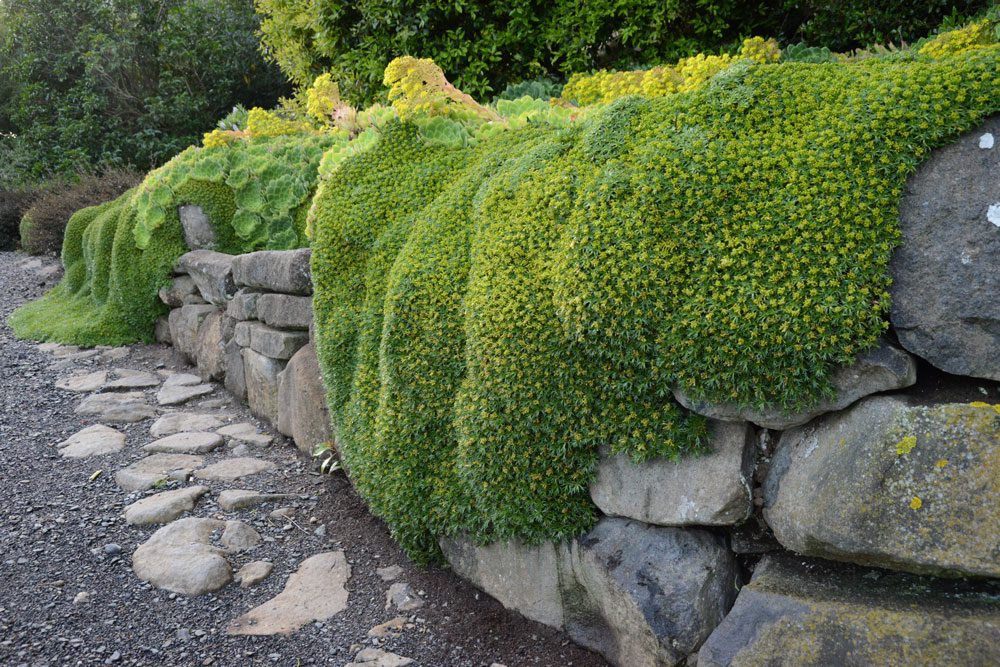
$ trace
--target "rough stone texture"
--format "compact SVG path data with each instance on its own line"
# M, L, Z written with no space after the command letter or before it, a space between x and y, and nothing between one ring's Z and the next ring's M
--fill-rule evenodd
M253 561L243 566L235 575L235 580L243 588L253 587L268 577L273 570L273 563L266 561Z
M149 388L158 386L161 382L161 378L154 373L124 369L118 369L114 372L118 375L118 378L107 382L101 389L105 391L112 391Z
M120 470L115 473L115 482L122 489L129 492L144 491L154 487L158 483L172 479L184 481L191 475L192 471L203 464L203 459L199 456L179 454L155 454L139 460Z
M312 288L310 268L310 259L311 253L309 249L286 251L261 251L239 255L233 262L233 275L238 285L289 294L312 295Z
M139 578L159 588L184 595L197 596L220 589L232 580L232 572L223 550L211 545L212 534L224 528L225 523L216 519L186 518L177 520L158 530L143 544L139 546L133 556L133 570Z
M126 436L115 429L102 425L92 425L77 432L64 441L56 445L59 450L60 455L66 458L83 458L117 452L124 449Z
M425 606L425 602L409 584L405 582L398 582L391 585L386 594L386 600L385 609L388 610L395 608L401 612L409 612L417 610Z
M564 627L564 613L560 587L560 564L564 547L549 542L528 546L516 541L498 542L486 545L478 545L464 539L454 538L441 538L439 542L445 556L453 571L496 599L508 609L513 609L529 619L560 629Z
M571 543L563 586L566 631L575 642L599 652L616 665L639 667L677 664L696 650L722 620L736 595L737 567L723 537L705 531L651 526L623 519L605 518L587 534Z
M233 335L233 341L242 348L250 347L251 333L251 328L259 323L253 321L240 321L235 324Z
M168 386L165 384L157 393L157 402L161 405L177 405L188 401L193 398L206 395L214 391L215 387L211 384L187 385L180 385Z
M218 503L221 508L226 511L231 511L251 508L267 502L282 500L290 496L283 494L264 493L253 490L245 489L228 489L221 492L218 499Z
M199 330L203 322L208 316L217 311L213 305L187 305L170 311L168 318L171 339L175 349L191 361L196 361Z
M247 402L247 392L245 372L242 349L234 340L230 340L225 344L224 353L225 370L224 375L224 384L227 390L235 396L240 401Z
M222 326L222 315L221 311L215 311L206 317L198 332L195 355L200 376L205 380L219 380L223 378L225 373L225 349Z
M158 293L161 301L171 308L177 308L185 305L187 297L200 294L194 281L189 275L180 275L174 277L172 283L168 286L160 288Z
M711 453L695 457L686 457L677 462L662 459L636 464L625 454L611 455L604 450L595 478L590 487L591 498L601 511L610 516L621 516L659 525L735 525L746 519L752 509L751 483L754 461L754 432L746 422L738 423L712 422Z
M390 652L375 648L364 648L357 653L353 662L347 663L344 667L404 667L413 664L413 660L409 658Z
M229 441L249 445L256 447L265 447L271 444L274 438L270 435L265 433L259 433L256 427L252 424L248 422L241 422L218 429L218 433L226 437Z
M133 423L156 416L156 408L146 402L144 394L137 392L130 392L118 393L109 393L93 394L84 398L74 410L76 414L94 416L101 421Z
M257 318L270 326L285 329L308 330L313 321L312 297L269 293L260 295L256 304Z
M157 343L169 345L173 345L168 317L158 317L154 325L154 338Z
M234 256L209 250L194 250L181 256L177 261L175 271L179 273L186 273L191 276L198 288L203 298L208 302L217 306L225 307L227 302L236 292L236 288L233 278L233 266Z
M794 413L785 413L779 409L765 410L755 410L724 403L712 403L693 401L676 388L673 393L678 402L692 411L710 418L725 421L749 421L763 428L782 430L803 424L820 415L840 410L868 395L911 386L916 382L916 364L908 354L883 342L875 348L859 356L854 365L835 370L832 379L836 392L835 398L822 401L810 409Z
M196 472L196 478L231 482L240 478L275 469L277 466L272 462L254 458L230 458L206 467Z
M980 149L978 143L984 132L1000 134L1000 116L995 116L980 127L934 153L910 179L900 205L901 244L895 251L889 266L893 277L891 321L902 346L949 373L1000 380L1000 299L995 298L1000 291L1000 228L988 218L990 207L1000 204L1000 147Z
M233 621L226 630L230 635L259 635L288 634L311 622L326 620L347 608L348 592L345 586L351 575L351 569L343 551L321 553L306 559L295 573L290 576L282 593Z
M279 384L278 377L281 371L285 369L286 362L281 361L264 356L250 349L245 349L241 351L243 356L248 405L252 413L273 423L277 423L279 418L279 407L278 396Z
M261 540L259 533L250 526L240 521L227 521L225 525L224 531L220 539L220 543L225 550L230 553L238 553L252 548L260 544Z
M224 423L215 415L180 412L165 414L155 421L150 429L150 434L154 437L158 438L187 431L207 431L220 428Z
M288 331L278 330L261 323L255 322L249 325L250 340L249 347L260 354L273 359L287 360L291 358L295 353L309 342L309 335L307 331Z
M125 508L125 521L130 525L140 525L165 524L175 520L186 512L193 510L198 499L210 490L204 486L193 486L162 492L136 501Z
M314 346L311 342L301 349L292 357L284 371L279 374L278 405L278 419L276 425L280 432L293 438L298 448L305 453L311 454L316 446L333 439L326 401L326 395Z
M965 665L981 667L1000 664L1000 607L996 603L1000 588L995 581L974 585L802 559L768 556L758 565L751 583L743 587L732 610L698 652L698 667L728 667L732 665L792 665L799 667L890 665Z
M200 206L192 205L180 205L178 209L178 214L182 227L186 245L191 250L213 250L216 246L216 233L208 217Z
M257 307L258 299L261 294L259 290L248 288L243 288L238 290L228 305L226 312L227 316L238 321L254 320L258 319Z
M203 454L212 451L223 445L223 437L215 433L205 432L182 432L164 437L144 445L142 449L147 452L156 453Z
M96 391L102 387L107 381L107 371L102 370L84 374L78 374L58 380L55 384L56 388L76 393L87 393Z
M186 373L167 372L167 376L162 385L167 388L185 386L192 386L200 384L202 381L198 375Z
M780 543L802 554L928 574L1000 577L998 538L1000 534L1000 408L991 405L944 403L912 407L900 398L872 397L846 411L782 434L764 488L765 516Z

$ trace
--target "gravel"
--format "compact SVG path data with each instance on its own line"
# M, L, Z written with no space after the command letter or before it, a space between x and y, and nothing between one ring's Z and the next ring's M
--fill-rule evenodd
M151 372L161 370L192 371L166 346L133 346L131 354L75 355L58 359L29 342L15 340L5 320L14 307L41 295L46 286L37 271L17 266L25 256L5 251L0 256L0 560L5 578L0 590L0 665L40 667L60 665L346 665L362 648L377 648L412 658L416 666L488 667L494 662L509 666L598 667L605 660L570 643L564 634L514 615L445 569L418 567L409 562L391 539L384 524L370 514L342 473L323 475L284 438L276 435L273 446L254 450L253 455L276 463L278 468L237 482L208 481L211 493L200 500L191 516L244 521L263 536L263 543L231 559L234 571L255 560L274 563L273 573L252 589L231 584L213 594L192 598L159 590L139 580L131 570L131 554L158 526L128 527L122 515L126 506L157 491L179 488L175 482L149 492L125 493L114 482L114 472L141 457L141 447L155 439L148 433L152 420L116 425L127 437L126 449L97 458L62 459L55 445L98 420L73 412L83 395L55 388L54 381L72 374L122 368ZM279 593L291 573L310 555L342 548L352 569L348 609L325 622L313 622L290 636L230 637L224 629L235 618ZM407 583L427 604L407 616L410 627L383 637L368 637L369 630L392 619L398 612L384 609L389 585L375 571L395 565L402 570L396 581ZM274 435L220 388L211 397L223 397L222 406L194 399L176 409L218 415L230 423L249 422ZM248 509L225 511L216 502L221 490L236 487L292 496ZM223 459L232 447L206 455L206 464ZM155 403L155 388L146 391L148 402Z

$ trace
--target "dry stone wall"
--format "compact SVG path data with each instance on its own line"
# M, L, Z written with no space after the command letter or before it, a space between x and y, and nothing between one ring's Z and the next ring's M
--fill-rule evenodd
M1000 116L936 153L911 180L900 209L903 244L893 256L892 327L878 346L835 374L835 396L799 414L696 402L675 391L678 402L711 420L711 451L702 457L639 463L603 451L589 492L602 517L588 534L555 542L478 544L459 535L441 538L442 550L456 572L525 617L565 630L574 641L598 651L618 666L793 664L800 665L937 664L988 665L1000 663L1000 390L1000 310L996 267L1000 265L1000 154L992 138L1000 132ZM313 341L309 251L263 252L234 257L197 249L179 260L176 280L160 296L173 309L156 331L196 364L204 377L218 379L305 450L336 437L328 420ZM181 218L198 221L196 210Z

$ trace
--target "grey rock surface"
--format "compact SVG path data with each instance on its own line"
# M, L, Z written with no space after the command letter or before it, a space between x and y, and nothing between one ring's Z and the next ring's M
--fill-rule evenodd
M101 390L106 391L133 390L149 388L158 386L162 381L160 377L154 373L143 371L139 371L124 369L118 369L114 372L118 377L105 383Z
M289 331L276 329L258 322L249 323L250 342L249 347L256 352L262 355L273 359L284 360L290 359L295 353L309 342L309 335L307 331Z
M150 429L150 433L153 437L158 438L187 431L208 431L224 427L224 422L216 415L187 412L174 412L163 415L154 422Z
M225 523L214 519L186 518L177 520L158 530L134 552L132 569L139 578L159 588L184 595L197 596L220 589L232 580L232 571L222 549L212 545L213 533L224 529Z
M154 453L203 454L210 452L222 446L224 442L222 436L211 432L180 432L158 439L143 446L143 451Z
M257 318L269 326L281 329L308 330L313 321L312 297L270 293L259 294L256 304Z
M224 361L225 365L224 378L224 384L227 390L235 396L239 401L247 401L247 392L245 372L242 349L235 340L229 340L224 346Z
M186 304L188 297L200 294L194 281L189 275L179 275L174 277L170 285L160 288L158 294L161 301L172 308L177 308Z
M199 375L206 381L223 379L225 372L225 347L223 339L222 322L223 315L219 310L208 315L199 329L195 354Z
M205 301L216 306L225 307L228 301L237 292L233 277L233 268L234 256L209 250L193 250L181 256L177 261L175 268L176 273L186 273L191 276Z
M989 218L990 207L1000 205L1000 147L979 148L979 140L985 133L1000 134L1000 116L994 116L980 127L934 153L909 180L900 204L901 245L895 250L890 265L893 283L890 289L892 300L890 319L902 346L948 373L1000 380L1000 299L995 298L1000 289L1000 226Z
M214 250L217 242L215 230L208 217L200 206L194 205L180 205L178 209L178 214L182 227L186 245L191 250Z
M108 374L106 370L101 370L83 374L75 374L71 376L60 379L55 384L56 388L76 393L90 393L98 390L106 383Z
M276 425L280 432L293 438L298 448L306 454L311 454L317 445L334 440L326 400L326 393L318 363L314 346L310 343L299 350L291 359L286 367L278 376L279 381L277 402L278 408L278 419Z
M782 430L804 424L820 415L840 410L869 395L908 387L916 383L916 364L908 354L882 341L877 347L860 355L853 365L835 370L832 379L836 394L834 398L822 401L809 409L793 413L787 413L779 409L757 410L732 404L695 401L686 396L679 388L674 388L674 397L686 408L710 418L725 421L748 421L763 428Z
M973 584L925 578L801 558L766 556L758 565L750 583L742 588L732 610L698 651L698 667L727 667L741 665L794 665L798 667L824 667L835 665L969 665L983 667L1000 663L1000 608L996 603L1000 588L995 582Z
M265 433L260 433L256 427L252 423L246 422L242 422L226 426L217 430L218 433L226 438L231 443L243 444L255 447L266 447L272 443L274 437Z
M219 494L218 503L223 510L230 511L252 508L265 503L281 500L287 498L288 494L263 493L255 490L245 489L226 489Z
M604 449L590 491L591 499L605 515L626 517L652 524L670 526L693 525L735 525L746 519L752 508L751 486L754 461L754 431L747 422L732 423L713 421L709 454L681 458L678 462L660 459L636 464L625 454L612 455Z
M782 434L764 486L764 514L779 543L801 554L926 574L1000 577L1000 473L1000 424L995 407L985 403L933 403L913 406L898 397L872 397L845 411Z
M285 367L286 362L270 358L260 354L250 349L242 349L248 403L252 413L273 423L277 423L279 419L279 404L278 400L279 386L279 375Z
M165 384L158 392L156 397L159 405L165 406L182 404L194 398L209 394L214 391L215 386L211 384L187 385L180 385L168 386Z
M193 510L198 499L210 490L204 486L191 486L162 492L140 499L126 507L124 514L126 522L130 525L145 525L170 523L189 511Z
M207 317L216 311L215 306L207 305L187 305L171 310L168 317L170 335L174 348L191 361L196 361L197 353L198 335L202 324Z
M61 456L65 458L85 458L118 452L125 448L126 436L118 430L99 424L84 428L63 441L56 445Z
M170 480L184 481L191 475L192 471L203 464L203 459L199 456L179 454L155 454L138 460L115 473L115 481L123 490L131 492L148 490L160 483Z
M108 393L92 394L84 398L74 410L75 414L93 416L101 421L131 423L138 422L156 416L157 412L155 407L147 403L144 394L138 392Z
M224 530L219 541L222 547L229 553L233 554L242 552L252 548L260 544L262 538L257 531L245 523L233 520L226 522Z
M241 288L236 293L228 304L226 312L227 316L238 321L254 320L258 319L257 306L258 298L263 293L259 290L250 288Z
M202 469L196 472L196 477L200 479L213 480L231 482L241 478L272 470L277 467L273 462L261 459L246 457L225 459Z
M261 251L239 255L233 265L233 274L238 285L282 293L302 295L312 295L310 263L310 249L283 251Z
M235 581L243 588L254 587L269 576L273 570L273 563L266 561L253 561L243 566L235 575Z

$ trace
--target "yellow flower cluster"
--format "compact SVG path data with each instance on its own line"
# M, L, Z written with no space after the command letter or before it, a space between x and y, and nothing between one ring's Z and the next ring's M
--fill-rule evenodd
M283 118L274 112L255 107L248 112L247 126L246 131L248 135L257 138L264 138L299 134L312 132L314 128L307 121Z
M402 120L408 120L418 116L451 116L461 119L499 120L499 116L492 110L483 106L448 82L441 68L430 59L420 59L409 56L394 58L385 69L383 83L389 88L388 98Z
M924 44L918 52L922 55L938 58L949 55L955 55L986 46L996 42L995 24L991 21L984 19L954 30L944 32Z
M690 91L701 87L716 74L741 59L747 59L762 64L777 62L781 54L779 46L775 40L756 37L745 40L737 56L700 54L679 60L676 64L656 67L646 70L618 72L600 71L591 75L575 74L571 76L562 93L562 99L582 105L606 103L627 95L642 95L648 97L655 97Z

